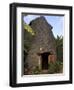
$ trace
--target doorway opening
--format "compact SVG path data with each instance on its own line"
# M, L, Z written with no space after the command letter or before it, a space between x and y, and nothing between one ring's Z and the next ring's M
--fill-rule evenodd
M50 54L50 52L45 52L41 54L41 60L42 70L47 70L48 68L48 57Z

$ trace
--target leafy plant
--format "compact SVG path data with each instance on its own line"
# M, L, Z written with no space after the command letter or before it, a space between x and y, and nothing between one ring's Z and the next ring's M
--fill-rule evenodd
M33 71L33 74L40 74L41 71L38 66L36 66Z
M58 34L56 39L55 37L56 46L55 44L56 47L57 59L61 61L63 61L63 37L62 36L58 36Z
M35 35L35 33L31 27L29 25L25 24L24 25L24 29L32 35Z
M49 64L48 73L50 74L57 73L61 73L61 72L63 68L63 63L57 60L55 63L50 62Z

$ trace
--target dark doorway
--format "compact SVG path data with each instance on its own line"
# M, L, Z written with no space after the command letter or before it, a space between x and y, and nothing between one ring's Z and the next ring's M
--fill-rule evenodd
M42 68L43 70L48 69L48 56L51 54L47 52L48 53L43 53L41 54L42 62Z

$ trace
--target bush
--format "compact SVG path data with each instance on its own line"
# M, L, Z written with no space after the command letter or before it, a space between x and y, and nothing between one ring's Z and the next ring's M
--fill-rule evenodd
M36 74L40 74L41 71L37 65L33 70L33 72L31 73Z
M57 73L61 73L61 72L63 68L63 63L59 62L61 61L57 61L54 63L50 62L49 64L48 71L49 74Z
M49 74L53 74L55 72L55 68L54 63L49 63L48 72Z

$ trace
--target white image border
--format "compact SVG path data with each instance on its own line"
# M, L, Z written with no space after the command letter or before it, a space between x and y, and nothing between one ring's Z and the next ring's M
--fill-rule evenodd
M69 10L64 10L60 9L62 10L58 9L57 10L55 9L49 9L35 8L30 8L24 7L26 8L20 7L18 7L17 10L17 16L16 14L17 18L16 21L17 19L17 25L16 23L17 27L17 62L16 60L17 67L17 71L16 69L17 73L16 71L17 75L17 83L25 83L40 82L47 82L58 81L62 81L69 80ZM45 75L47 74L43 75L27 75L21 76L21 72L22 68L21 70L22 65L21 67L22 63L22 59L21 61L22 56L21 54L22 52L21 47L22 45L21 44L22 40L21 42L22 38L21 40L22 36L21 37L22 30L21 29L22 25L20 24L22 24L21 15L22 12L27 13L36 13L40 14L38 13L48 14L46 13L51 14L61 14L59 15L63 14L64 16L64 29L63 33L64 37L63 44L64 42L63 46L64 44L63 49L63 61L64 59L63 66L63 73L61 74L49 74Z

